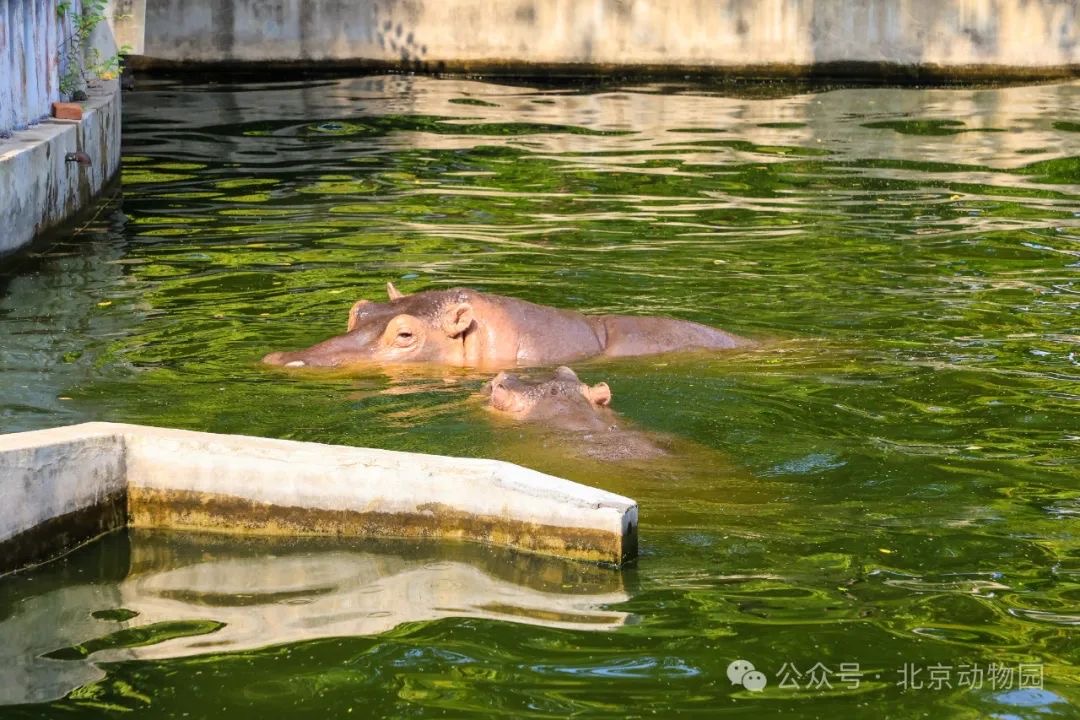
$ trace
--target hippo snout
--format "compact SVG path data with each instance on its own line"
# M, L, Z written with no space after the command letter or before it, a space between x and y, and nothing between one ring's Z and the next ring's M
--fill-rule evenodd
M280 352L272 352L263 357L261 362L268 365L288 367L303 367L307 364L302 360L288 360L288 353Z

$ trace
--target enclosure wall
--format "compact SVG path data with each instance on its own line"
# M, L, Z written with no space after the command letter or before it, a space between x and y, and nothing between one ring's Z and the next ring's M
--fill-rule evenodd
M141 0L122 33L143 43L142 64L334 63L420 69L499 72L645 70L753 71L768 75L796 75L819 71L858 75L905 72L1032 76L1074 73L1080 64L1080 9L1072 0L643 0Z

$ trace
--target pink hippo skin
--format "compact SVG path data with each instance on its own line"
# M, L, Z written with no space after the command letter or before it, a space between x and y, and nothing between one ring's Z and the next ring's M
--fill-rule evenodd
M533 425L545 433L561 438L554 445L573 454L608 461L648 460L669 455L673 444L662 436L643 432L630 427L609 407L612 395L608 385L602 382L590 387L581 381L573 370L567 367L560 367L546 377L529 378L518 374L501 372L486 385L489 410L516 423Z
M422 362L448 366L494 369L550 365L595 356L622 357L696 349L729 349L753 346L754 342L708 326L672 318L613 315L588 316L575 311L552 308L509 297L483 293L470 289L432 290L405 296L388 283L389 302L380 303L360 299L350 310L347 332L303 350L271 353L262 358L265 364L290 367L338 367L362 363L391 364Z
M588 386L569 368L561 367L554 371L538 372L530 379L515 372L501 372L487 384L482 398L488 421L501 428L492 437L493 457L633 497L649 497L649 512L654 521L679 525L709 508L731 508L744 503L752 513L766 502L771 506L789 501L773 487L763 483L725 453L677 435L641 429L611 409L612 394L606 382ZM672 492L658 492L656 488L671 484Z

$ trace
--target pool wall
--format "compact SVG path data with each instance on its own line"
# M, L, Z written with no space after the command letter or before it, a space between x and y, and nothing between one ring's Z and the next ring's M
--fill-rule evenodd
M1048 77L1075 74L1080 68L1080 6L1059 0L854 0L847 2L800 0L370 0L314 3L290 0L126 0L129 7L117 29L136 50L136 67L228 66L247 65L264 70L270 65L398 69L532 75L557 73L594 75L637 71L656 74L702 73L765 76L800 76L818 74L864 78L905 77L918 80L979 77L987 79Z
M83 102L83 117L80 121L47 119L0 141L0 257L20 249L47 231L75 218L90 207L117 175L120 165L121 140L120 93L116 81L109 81L89 90L87 101ZM67 160L68 154L82 152L89 158L89 165Z
M40 431L0 435L0 542L0 573L45 560L100 534L124 525L126 518L126 479L123 435L107 424L85 424Z
M500 461L449 457L108 423L86 424L0 436L0 496L7 500L0 510L0 573L45 559L111 529L123 526L255 534L428 538L466 540L572 559L621 564L637 555L637 507L633 500Z
M70 99L61 93L62 79L69 61L73 18L83 10L80 0L62 4L55 0L7 0L0 5L0 109L0 257L20 249L50 229L76 218L106 189L119 172L121 123L119 83L94 79L92 72L86 71L88 100L78 102L82 109L82 120L57 119L52 116L52 103ZM84 50L97 53L98 58L108 58L117 51L109 23L101 22L86 40ZM82 163L67 159L70 153L81 153Z

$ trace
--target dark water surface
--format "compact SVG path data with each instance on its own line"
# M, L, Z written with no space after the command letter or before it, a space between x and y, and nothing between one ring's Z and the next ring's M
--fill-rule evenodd
M631 85L595 91L523 88L454 80L393 77L272 85L151 84L125 96L124 192L83 229L0 274L0 432L95 419L509 459L635 497L642 506L642 558L622 573L466 546L258 541L122 533L50 567L0 580L0 703L0 717L232 717L625 716L1080 718L1080 83L992 89L859 89L736 97L698 87ZM679 437L681 451L661 463L615 466L592 462L485 416L475 395L485 377L464 371L354 375L272 371L256 365L264 352L303 346L344 330L347 309L357 297L381 298L386 279L407 291L463 285L584 311L669 314L767 340L755 352L578 363L583 380L610 383L614 407L640 428ZM749 660L768 680L760 694L730 683L729 662Z

